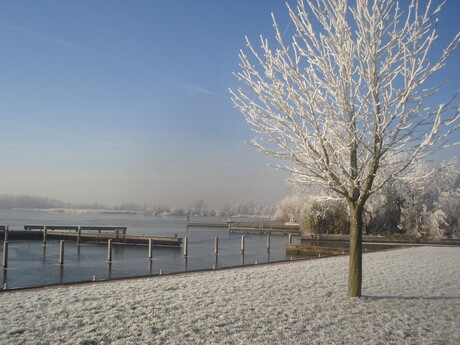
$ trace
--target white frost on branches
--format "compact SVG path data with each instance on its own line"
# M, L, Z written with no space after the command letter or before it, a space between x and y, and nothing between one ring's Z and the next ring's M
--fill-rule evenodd
M436 150L447 145L447 136L458 129L459 107L456 98L458 91L446 104L430 105L430 99L442 89L443 84L429 85L429 78L443 67L459 44L460 32L434 60L433 43L437 40L436 15L443 5L433 8L431 1L422 9L417 0L412 0L404 13L395 0L357 0L352 2L344 0L299 1L296 9L288 7L296 32L289 43L285 42L274 16L273 20L276 33L276 50L269 46L268 40L262 37L260 50L247 41L247 46L252 56L248 57L244 51L240 51L241 71L234 74L246 87L231 92L234 104L244 115L258 136L251 142L259 151L287 161L287 165L278 167L289 171L296 183L320 185L333 190L351 202L364 204L368 197L392 178L397 176Z

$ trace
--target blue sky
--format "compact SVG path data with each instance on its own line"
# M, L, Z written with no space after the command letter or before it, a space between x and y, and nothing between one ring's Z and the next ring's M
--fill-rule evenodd
M286 175L267 166L271 160L243 143L251 137L250 128L230 101L228 87L238 87L232 72L238 71L238 51L245 46L244 35L256 42L260 34L273 39L273 31L270 13L274 11L281 27L286 28L289 22L284 0L232 0L72 1L3 1L0 5L0 159L0 193L38 195L76 202L102 202L111 205L124 202L182 204L201 198L216 206L220 203L253 200L267 205L275 202L287 193L285 182ZM451 38L459 28L460 6L457 1L450 0L441 16L439 27L441 37ZM460 60L457 52L445 74L454 77L453 88L458 88ZM449 157L454 151L450 150L443 155Z

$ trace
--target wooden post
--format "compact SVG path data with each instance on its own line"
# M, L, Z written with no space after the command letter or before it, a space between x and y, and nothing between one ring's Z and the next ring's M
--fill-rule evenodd
M183 254L185 257L188 256L188 238L186 237L184 237L184 241Z
M150 237L149 242L148 247L149 245L148 253L148 257L150 261L153 259L153 241Z
M60 243L60 251L59 260L59 264L62 265L64 264L64 240L61 240Z
M81 237L81 226L78 226L77 233L78 231L77 241L77 245L80 245Z
M111 263L112 261L112 241L110 238L108 241L108 247L107 262Z
M215 237L214 246L214 255L218 255L218 242L219 238L217 237Z
M267 235L267 242L266 247L267 245L267 249L268 253L270 251L271 239L270 233L268 234Z
M245 237L243 234L241 237L241 253L244 254L245 250Z
M288 237L288 245L292 245L292 234L289 234Z
M43 245L47 246L46 245L47 235L47 229L45 225L43 228Z
M4 241L3 250L3 269L6 270L8 266L8 241Z
M4 242L7 242L8 241L8 237L9 227L10 226L6 225L4 227Z

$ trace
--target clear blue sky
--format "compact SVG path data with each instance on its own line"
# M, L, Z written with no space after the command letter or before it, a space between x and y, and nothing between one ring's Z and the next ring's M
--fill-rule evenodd
M269 205L287 194L285 182L286 175L267 166L270 160L242 142L252 137L243 117L232 105L227 88L238 86L232 72L239 70L237 52L244 47L245 34L255 43L260 33L272 40L273 31L270 13L275 12L280 26L285 29L289 23L285 2L276 0L242 0L62 1L52 0L10 1L2 0L0 8L0 193L38 195L76 202L100 202L111 204L127 202L184 205L195 199L203 199L216 206L220 203L252 200ZM456 0L450 0L440 18L439 30L442 37L451 38L459 30L460 6ZM445 73L455 78L452 88L458 88L460 60L458 52Z

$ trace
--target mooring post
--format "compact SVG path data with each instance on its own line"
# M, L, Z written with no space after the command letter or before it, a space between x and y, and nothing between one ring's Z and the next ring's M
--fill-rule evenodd
M183 254L185 257L188 256L188 237L184 237L184 241Z
M60 243L60 251L59 260L59 264L62 265L64 264L64 240L61 240Z
M241 237L241 253L244 254L245 250L245 237L243 234Z
M8 266L8 241L4 241L3 250L3 269L6 270Z
M112 261L112 241L110 238L108 241L108 247L107 262L111 263Z
M149 260L152 260L153 258L153 241L150 237L148 247L148 256Z
M10 226L6 225L4 227L4 242L7 242L8 241L8 237L9 227Z
M292 245L292 234L289 234L288 237L288 245Z
M43 226L43 245L46 245L47 235L47 227L45 226Z
M214 246L214 255L218 255L218 242L219 238L217 237L215 237Z
M267 235L267 241L266 245L268 253L270 250L271 240L271 236L269 232Z
M77 245L80 245L81 237L81 226L79 225L77 229L78 234L77 237Z

